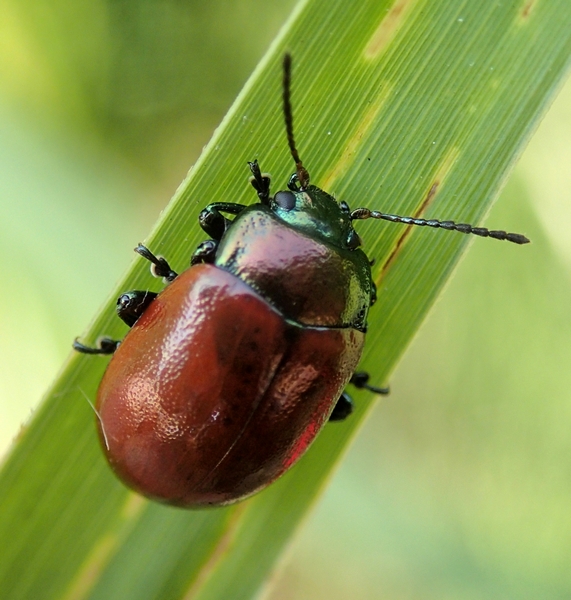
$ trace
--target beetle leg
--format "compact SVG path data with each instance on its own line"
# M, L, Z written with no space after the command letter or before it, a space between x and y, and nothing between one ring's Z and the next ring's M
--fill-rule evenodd
M226 218L222 213L237 215L247 207L241 204L220 202L210 204L203 209L199 216L199 223L203 230L212 238L217 241L220 241L222 237L232 222L231 220Z
M78 352L86 354L99 354L106 355L113 354L119 345L121 341L116 341L107 337L103 337L99 339L96 347L90 347L83 344L76 338L73 343L73 348Z
M214 263L216 257L216 253L219 243L214 240L207 240L200 243L194 252L191 258L191 266L202 263L206 263L210 264Z
M370 306L373 306L377 300L377 287L374 281L371 281L372 285L371 289L370 302Z
M370 377L368 373L364 372L355 372L351 378L349 382L358 389L366 389L376 394L385 395L390 394L390 388L380 388L367 384Z
M148 291L138 291L136 290L123 293L118 299L116 309L118 316L131 328L158 294Z
M353 403L350 396L345 392L340 396L329 418L329 421L333 422L345 420L353 411Z
M363 306L357 315L355 319L351 326L355 329L365 334L367 333L367 324L365 320L366 314L366 310Z
M166 284L172 281L179 275L175 271L174 272L165 258L156 256L147 248L143 245L139 243L135 250L139 254L144 258L152 263L151 270L154 277L163 278Z
M257 159L252 162L247 162L252 173L252 177L249 179L251 184L257 192L260 202L265 205L269 205L270 199L270 177L266 174L261 173Z

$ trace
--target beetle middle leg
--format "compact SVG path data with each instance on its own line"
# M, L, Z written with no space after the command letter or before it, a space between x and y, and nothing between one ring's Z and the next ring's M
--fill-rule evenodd
M336 404L329 418L332 422L345 420L353 411L354 406L351 397L345 392L342 393ZM381 388L369 385L368 381L370 377L368 373L364 372L355 372L348 383L353 385L358 389L366 389L374 393L382 395L386 395L390 393L389 388Z
M178 275L170 266L166 259L164 257L156 256L145 246L139 243L135 249L135 251L148 261L152 263L151 271L154 277L163 278L166 284L172 282Z
M156 297L156 293L149 291L132 290L124 293L118 298L116 307L117 315L131 328ZM164 258L156 256L141 243L134 250L152 263L152 271L154 276L162 278L167 284L175 279L178 275ZM121 342L107 337L101 337L96 347L91 347L79 342L77 338L73 343L73 347L77 352L88 354L110 355L115 352Z
M130 327L132 327L138 319L145 311L152 301L156 298L157 294L153 292L134 290L134 291L124 292L118 299L116 309L118 316Z

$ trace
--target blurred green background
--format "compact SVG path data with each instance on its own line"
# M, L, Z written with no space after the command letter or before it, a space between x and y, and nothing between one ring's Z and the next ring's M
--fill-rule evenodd
M370 598L390 599L571 598L571 284L569 276L571 261L571 85L561 93L525 153L488 220L490 226L526 232L535 243L501 258L495 243L476 240L392 378L392 395L379 403L317 507L295 541L266 594L271 600ZM295 3L253 0L202 2L3 1L0 10L0 249L4 286L0 302L0 447L5 451L68 355L71 340L83 331L133 257L132 247L142 241Z

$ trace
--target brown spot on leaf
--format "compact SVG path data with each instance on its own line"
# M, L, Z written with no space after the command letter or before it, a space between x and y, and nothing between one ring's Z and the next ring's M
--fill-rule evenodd
M390 96L392 91L392 87L385 85L376 98L366 110L351 136L347 141L345 145L345 149L341 157L324 177L320 179L320 187L325 190L330 190L335 182L347 172L353 163L358 153L359 146L363 143L372 129L377 116Z
M404 244L411 232L413 225L409 225L404 228L402 235L398 238L397 242L388 258L384 263L381 272L379 280L375 283L379 285L382 280L401 250ZM412 216L415 218L419 218L430 204L436 195L440 181L435 181L429 190L422 203L421 204Z
M521 19L525 20L526 19L530 16L530 14L535 6L536 3L535 0L527 0L520 14Z
M458 147L453 146L445 155L438 166L431 185L422 202L411 216L420 219L435 198L438 191L446 179L455 164L460 152ZM391 253L387 259L383 264L380 275L376 281L377 286L380 286L382 280L394 262L404 245L411 232L411 228L415 225L406 226L402 234L398 239Z
M410 8L415 4L415 0L396 0L382 20L370 39L364 50L365 59L372 60L378 57L384 50L392 40L399 28L402 24Z

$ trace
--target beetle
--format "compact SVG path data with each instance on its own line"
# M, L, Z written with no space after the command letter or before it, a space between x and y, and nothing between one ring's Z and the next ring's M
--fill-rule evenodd
M291 100L291 56L286 53L283 63L283 107L288 145L297 168L285 189L271 195L269 176L262 173L257 161L248 163L259 202L249 206L230 202L214 202L201 211L198 222L210 238L196 248L189 268L178 275L166 261L141 244L134 250L151 263L152 274L168 283L163 292L131 291L120 295L116 312L131 329L122 342L103 337L95 348L74 340L74 350L89 354L113 354L98 390L96 409L100 439L110 467L128 486L157 501L189 508L226 505L241 500L270 485L302 456L326 422L344 420L352 411L352 401L344 390L348 383L381 395L389 390L368 385L369 374L356 371L364 345L368 310L377 297L370 264L352 222L370 218L457 231L522 244L530 241L522 235L442 221L397 216L363 208L353 210L310 182L310 177L299 156L294 139Z

